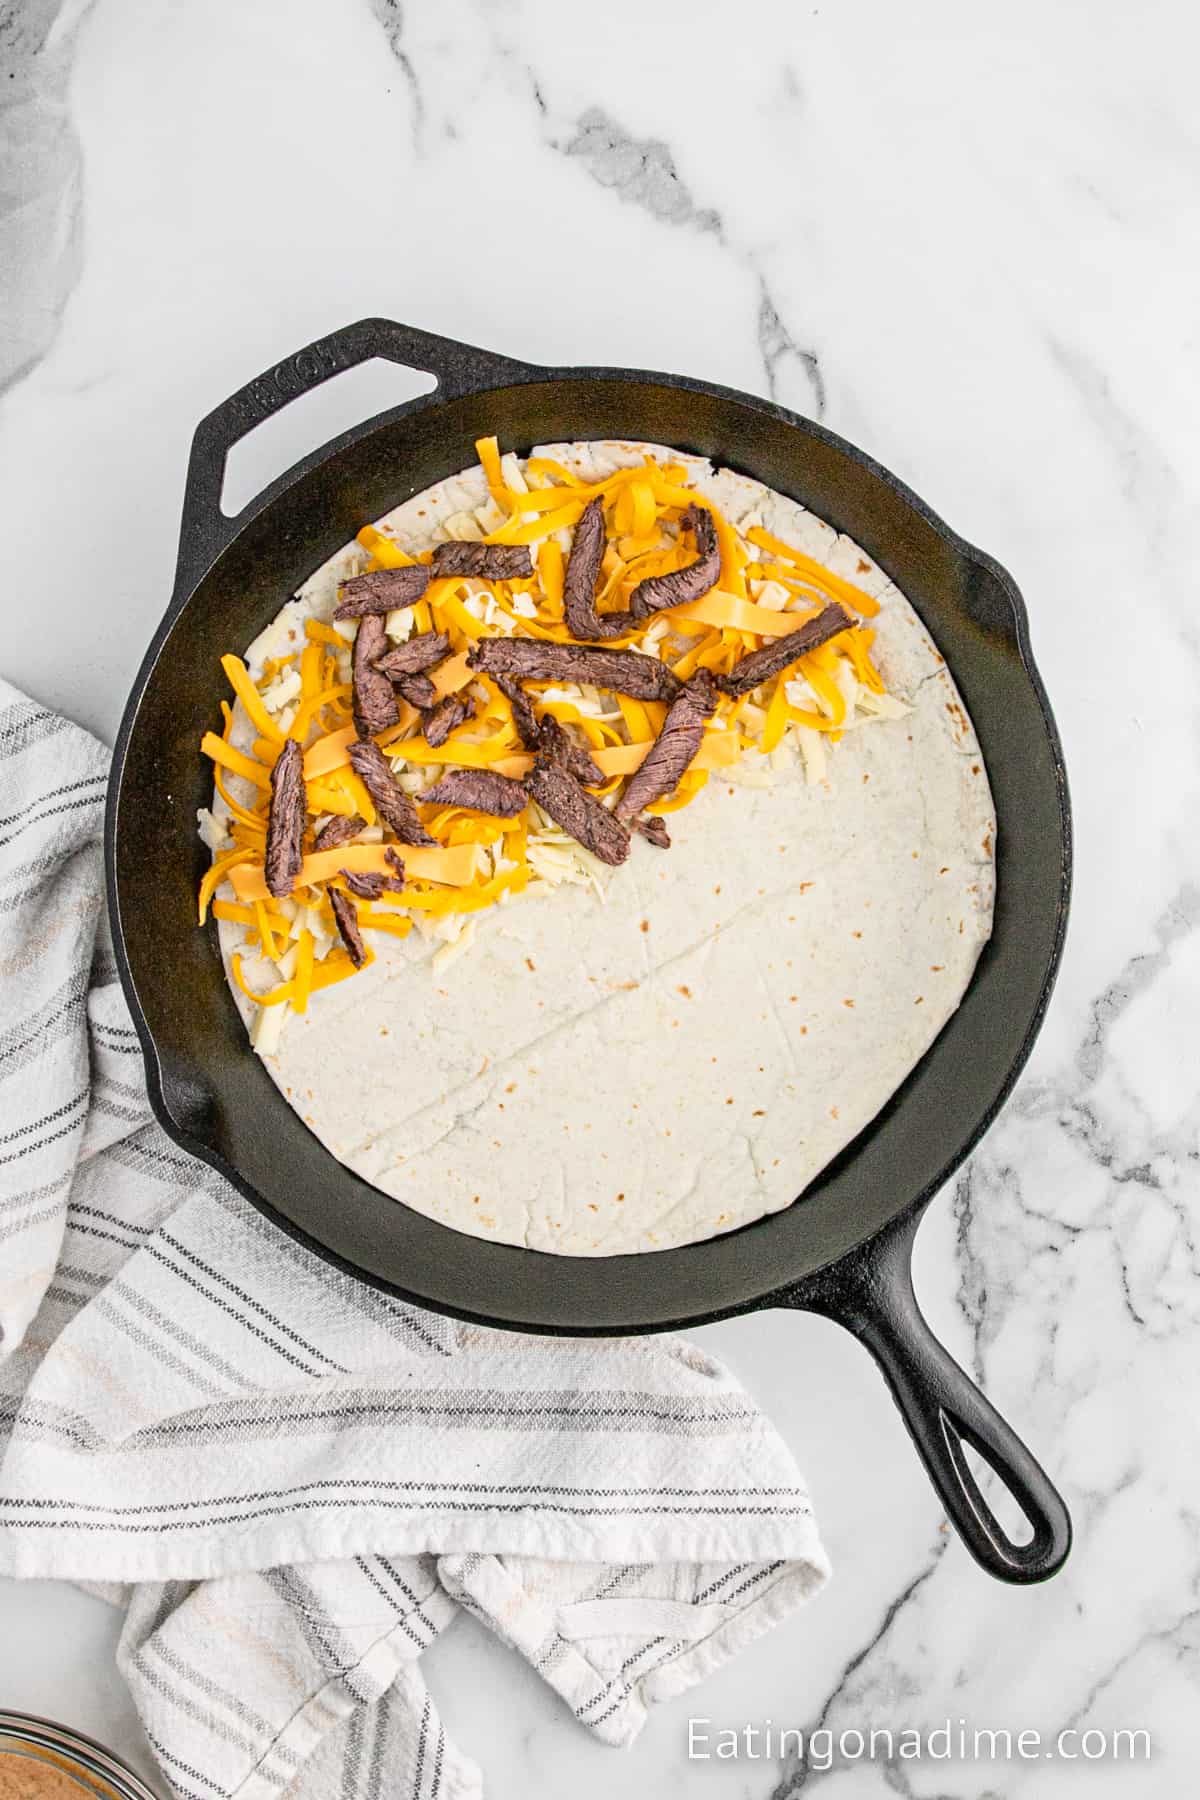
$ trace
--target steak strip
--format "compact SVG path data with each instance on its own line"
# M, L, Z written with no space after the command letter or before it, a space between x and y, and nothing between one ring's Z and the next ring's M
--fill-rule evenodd
M436 688L427 674L419 672L414 674L402 676L396 681L396 691L411 705L421 711L431 708L435 705L437 698Z
M436 843L421 824L412 800L395 779L386 758L375 743L362 741L349 745L349 756L352 766L364 783L380 817L402 842L412 845L431 846Z
M680 569L645 579L634 588L630 597L630 609L634 620L642 620L657 611L695 601L705 594L716 584L720 571L720 553L713 516L707 508L692 504L682 517L680 526L693 532L697 554L696 560Z
M426 742L432 747L438 747L445 743L450 734L474 714L474 707L471 701L453 693L445 697L424 713L422 728Z
M525 749L536 752L539 747L539 723L530 698L514 678L498 673L491 677L510 702L518 734Z
M528 545L485 544L471 541L452 541L438 545L433 549L431 569L436 578L459 576L493 580L517 580L530 577L533 572L531 551Z
M631 821L633 828L645 839L657 848L668 850L671 846L671 841L664 819L655 815L643 815Z
M386 876L381 871L354 871L343 868L338 873L350 892L358 898L370 901L378 899L384 891L401 892L404 886L403 875L398 878L394 875Z
M392 680L429 669L449 654L451 646L448 635L441 632L430 631L419 633L391 649L375 663L377 670Z
M660 734L645 760L632 777L615 810L616 817L626 824L648 805L674 790L699 749L707 721L715 710L717 697L712 678L706 670L700 669L686 684L668 714Z
M389 679L373 666L383 654L387 643L383 617L376 613L364 615L359 622L353 649L352 703L354 723L360 739L367 740L399 721L399 714L396 697Z
M805 655L852 625L852 618L841 604L832 603L810 618L797 630L762 646L739 660L729 673L716 675L717 686L728 696L735 697L749 692Z
M355 903L348 895L336 889L329 889L329 896L337 928L355 969L360 969L366 961L366 950L359 925Z
M546 712L538 723L534 748L544 761L559 766L584 786L599 786L606 778L587 750L576 742L552 714Z
M681 683L668 666L653 656L634 650L554 643L527 638L492 637L479 639L468 654L469 667L495 677L502 674L520 679L585 683L642 700L671 701L679 694Z
M632 612L624 611L600 615L596 607L596 589L605 548L605 535L602 500L597 497L586 506L576 526L564 579L564 611L567 628L576 639L595 640L624 635L635 623Z
M629 855L630 837L628 830L558 762L548 755L541 755L525 779L527 792L559 826L604 863L614 867L623 863Z
M500 817L514 817L523 811L528 801L528 796L522 783L488 770L463 768L455 768L446 772L435 785L420 795L423 803L462 807L487 813Z
M365 820L355 814L350 816L336 815L328 820L315 837L313 847L314 851L322 851L340 846L348 842L360 833L365 827Z
M303 767L303 753L297 740L289 737L283 744L271 776L271 794L265 850L265 879L269 891L275 898L290 895L301 866L303 832L306 807Z
M400 568L376 570L351 578L341 585L338 604L333 615L335 620L353 619L368 614L382 614L413 605L422 598L428 585L430 574L428 566L416 564Z

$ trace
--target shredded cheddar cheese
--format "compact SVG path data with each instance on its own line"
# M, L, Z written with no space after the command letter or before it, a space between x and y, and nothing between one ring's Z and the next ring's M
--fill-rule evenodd
M880 610L870 595L755 523L736 528L693 483L688 466L644 459L591 482L549 457L519 462L490 437L476 443L489 494L487 505L449 520L452 534L488 544L530 546L533 573L516 581L434 577L417 604L387 616L393 641L419 633L444 632L451 652L429 672L437 700L466 692L473 710L440 746L427 743L418 710L398 695L399 721L375 737L395 776L417 804L434 846L391 845L368 790L352 766L350 655L357 625L307 618L301 649L264 660L256 679L241 656L220 658L236 704L222 701L223 730L204 732L200 748L213 764L215 796L206 842L222 845L198 887L198 915L239 931L243 948L229 958L234 985L255 1006L303 1014L316 994L358 972L339 940L330 895L340 893L354 905L360 930L397 939L435 935L445 959L465 948L472 930L465 917L563 879L595 881L588 856L532 804L513 820L462 808L424 806L420 794L446 768L486 769L518 781L533 767L507 696L497 682L468 666L472 645L495 634L571 644L564 618L565 540L591 500L602 502L607 538L596 601L601 612L627 608L638 582L685 567L696 554L685 516L696 505L712 516L720 557L720 580L703 598L653 615L609 643L662 658L682 681L700 669L726 674L747 654L788 634L834 599L865 619ZM734 702L723 698L678 786L647 810L661 816L689 807L717 771L729 770L751 751L770 756L790 742L813 780L824 774L820 744L836 744L845 728L901 713L872 660L873 629L856 624ZM588 688L527 682L535 711L555 717L591 756L602 777L594 796L610 802L646 759L662 730L669 706ZM273 767L289 737L302 746L307 835L291 895L281 900L268 893L264 864ZM385 531L368 524L356 536L367 569L396 569L432 561L430 549L411 555ZM354 894L343 875L393 875L389 852L404 860L404 884L367 902ZM354 840L325 851L311 848L318 827L331 818L363 820ZM253 1042L277 1043L277 1023Z

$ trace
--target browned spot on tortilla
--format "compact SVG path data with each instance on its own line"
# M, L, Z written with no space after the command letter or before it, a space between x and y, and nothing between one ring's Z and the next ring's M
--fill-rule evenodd
M758 1117L766 1116L764 1109L755 1109L751 1116Z
M686 998L691 998L691 989L686 985L680 984L677 989L677 993Z
M810 890L815 884L813 881L800 883L797 891L802 894Z
M842 1003L845 1007L853 1009L855 1005L855 1001L850 998L844 998Z
M931 972L942 972L944 965L930 965Z
M852 937L856 939L861 939L863 934L860 930L852 931Z
M839 1116L839 1109L835 1106L831 1106L830 1111L830 1115L832 1119L837 1120Z
M725 1103L727 1105L733 1105L734 1103L733 1097L727 1097Z
M625 1199L625 1195L623 1192L616 1195L616 1203L624 1203Z
M644 933L648 933L650 926L650 922L647 918L643 918L640 922L640 930Z
M917 996L914 1002L915 1006L923 1003L924 996Z
M534 973L536 966L532 958L527 956L525 959L526 968L530 971Z
M516 1091L516 1083L512 1082L505 1087L505 1092L510 1094Z
M990 857L992 850L992 842L991 833L987 832L982 841L982 847L985 855Z
M871 564L860 556L857 560L857 573L869 572Z

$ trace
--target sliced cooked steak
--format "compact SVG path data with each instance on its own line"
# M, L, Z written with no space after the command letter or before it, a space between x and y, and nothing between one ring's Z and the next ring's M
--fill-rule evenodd
M546 756L540 756L524 782L530 795L556 823L602 861L613 866L623 863L629 855L630 839L628 830L560 764Z
M393 878L390 884L397 892L403 887L406 877L405 865L398 853L393 847L389 846L385 848L385 860L393 872Z
M739 660L730 672L716 676L716 683L725 694L735 697L747 693L853 624L850 614L839 603L832 603L810 618L796 631L767 643Z
M546 713L539 721L534 747L544 761L562 768L577 781L586 786L599 786L606 778L586 749L575 741L552 714Z
M389 679L374 667L376 660L382 656L387 646L384 619L378 614L367 614L360 619L353 647L353 674L352 697L354 723L360 739L367 740L397 722L399 715L395 692Z
M329 895L335 921L342 940L356 969L362 967L366 960L366 952L354 902L349 896L336 889L329 889Z
M397 692L411 705L422 711L434 706L437 699L436 689L430 677L423 672L399 677L395 685Z
M510 702L518 734L525 749L536 752L539 746L539 723L530 700L516 680L509 676L497 673L492 677Z
M430 631L419 633L391 649L376 662L376 668L393 681L402 676L422 672L432 667L449 654L451 646L448 634Z
M677 571L647 578L634 588L630 597L630 612L639 621L654 612L698 600L715 585L720 573L720 554L713 516L707 508L692 505L682 517L681 526L692 529L697 553L696 560Z
M456 728L473 716L474 707L471 701L459 695L447 695L424 713L422 727L425 739L431 747L440 747Z
M375 743L362 741L349 745L349 756L353 768L363 781L382 820L403 843L428 847L436 842L421 825L413 801L397 782L384 755Z
M291 893L302 862L302 839L306 807L303 771L303 753L297 740L288 737L284 743L271 776L271 795L265 851L265 878L269 892L276 897L283 897Z
M633 828L645 839L657 848L668 850L671 846L671 840L664 820L657 816L644 814L632 821Z
M529 797L521 783L489 770L464 768L455 768L447 771L436 784L421 795L422 803L462 807L502 817L514 817L525 808Z
M633 613L624 611L600 615L596 606L596 591L605 548L605 533L602 501L598 497L587 504L576 526L564 580L564 613L568 629L576 639L594 640L621 636L634 624Z
M571 738L552 715L546 713L539 721L529 697L515 680L504 674L496 674L491 677L510 701L518 733L525 750L548 754L583 784L589 786L599 785L605 778L586 749Z
M531 551L527 545L486 544L468 541L452 541L437 545L433 551L431 571L436 578L459 576L491 580L517 580L530 577L533 571Z
M313 847L315 851L322 851L338 847L348 842L360 833L365 827L365 821L356 814L350 816L336 815L328 820L316 836Z
M384 614L393 610L409 607L421 599L427 588L430 575L429 566L417 564L405 567L372 571L348 580L341 585L338 604L332 616L337 620L350 619L369 614Z
M668 666L653 656L635 650L555 643L528 638L491 637L478 640L467 657L470 666L495 678L502 674L524 680L585 683L642 700L674 700L682 686Z
M404 886L404 866L393 850L387 853L388 860L398 872L387 876L378 870L354 871L343 868L339 870L340 877L356 897L368 900L378 899L384 891L401 892Z
M645 807L673 791L692 761L702 741L705 725L715 709L717 698L711 675L702 668L688 681L667 715L662 731L643 763L632 777L615 810L617 818L628 824Z
M369 900L378 899L384 890L385 879L382 873L377 871L354 871L343 868L338 873L354 897Z

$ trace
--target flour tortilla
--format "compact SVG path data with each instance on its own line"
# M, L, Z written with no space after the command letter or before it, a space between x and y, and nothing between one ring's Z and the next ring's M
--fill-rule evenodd
M433 970L431 944L374 936L376 962L359 976L315 996L306 1015L289 1018L268 1069L291 1105L338 1159L394 1199L469 1235L575 1257L653 1251L706 1239L788 1206L889 1099L958 1006L992 925L995 823L989 785L974 730L939 653L904 597L862 551L798 505L751 480L659 446L606 442L541 448L591 479L650 455L690 465L694 483L736 523L752 517L879 599L875 656L890 692L912 705L908 716L855 729L829 751L827 780L810 786L798 760L772 772L770 787L742 786L718 776L671 824L674 848L664 853L635 838L628 864L608 873L603 894L568 886L479 915L475 944L446 969ZM429 546L444 519L488 500L482 470L471 469L415 497L380 522L410 552ZM319 570L250 650L251 667L292 647L305 616L330 617L339 581L362 566L362 551L350 544ZM240 927L222 924L223 951L238 947Z

